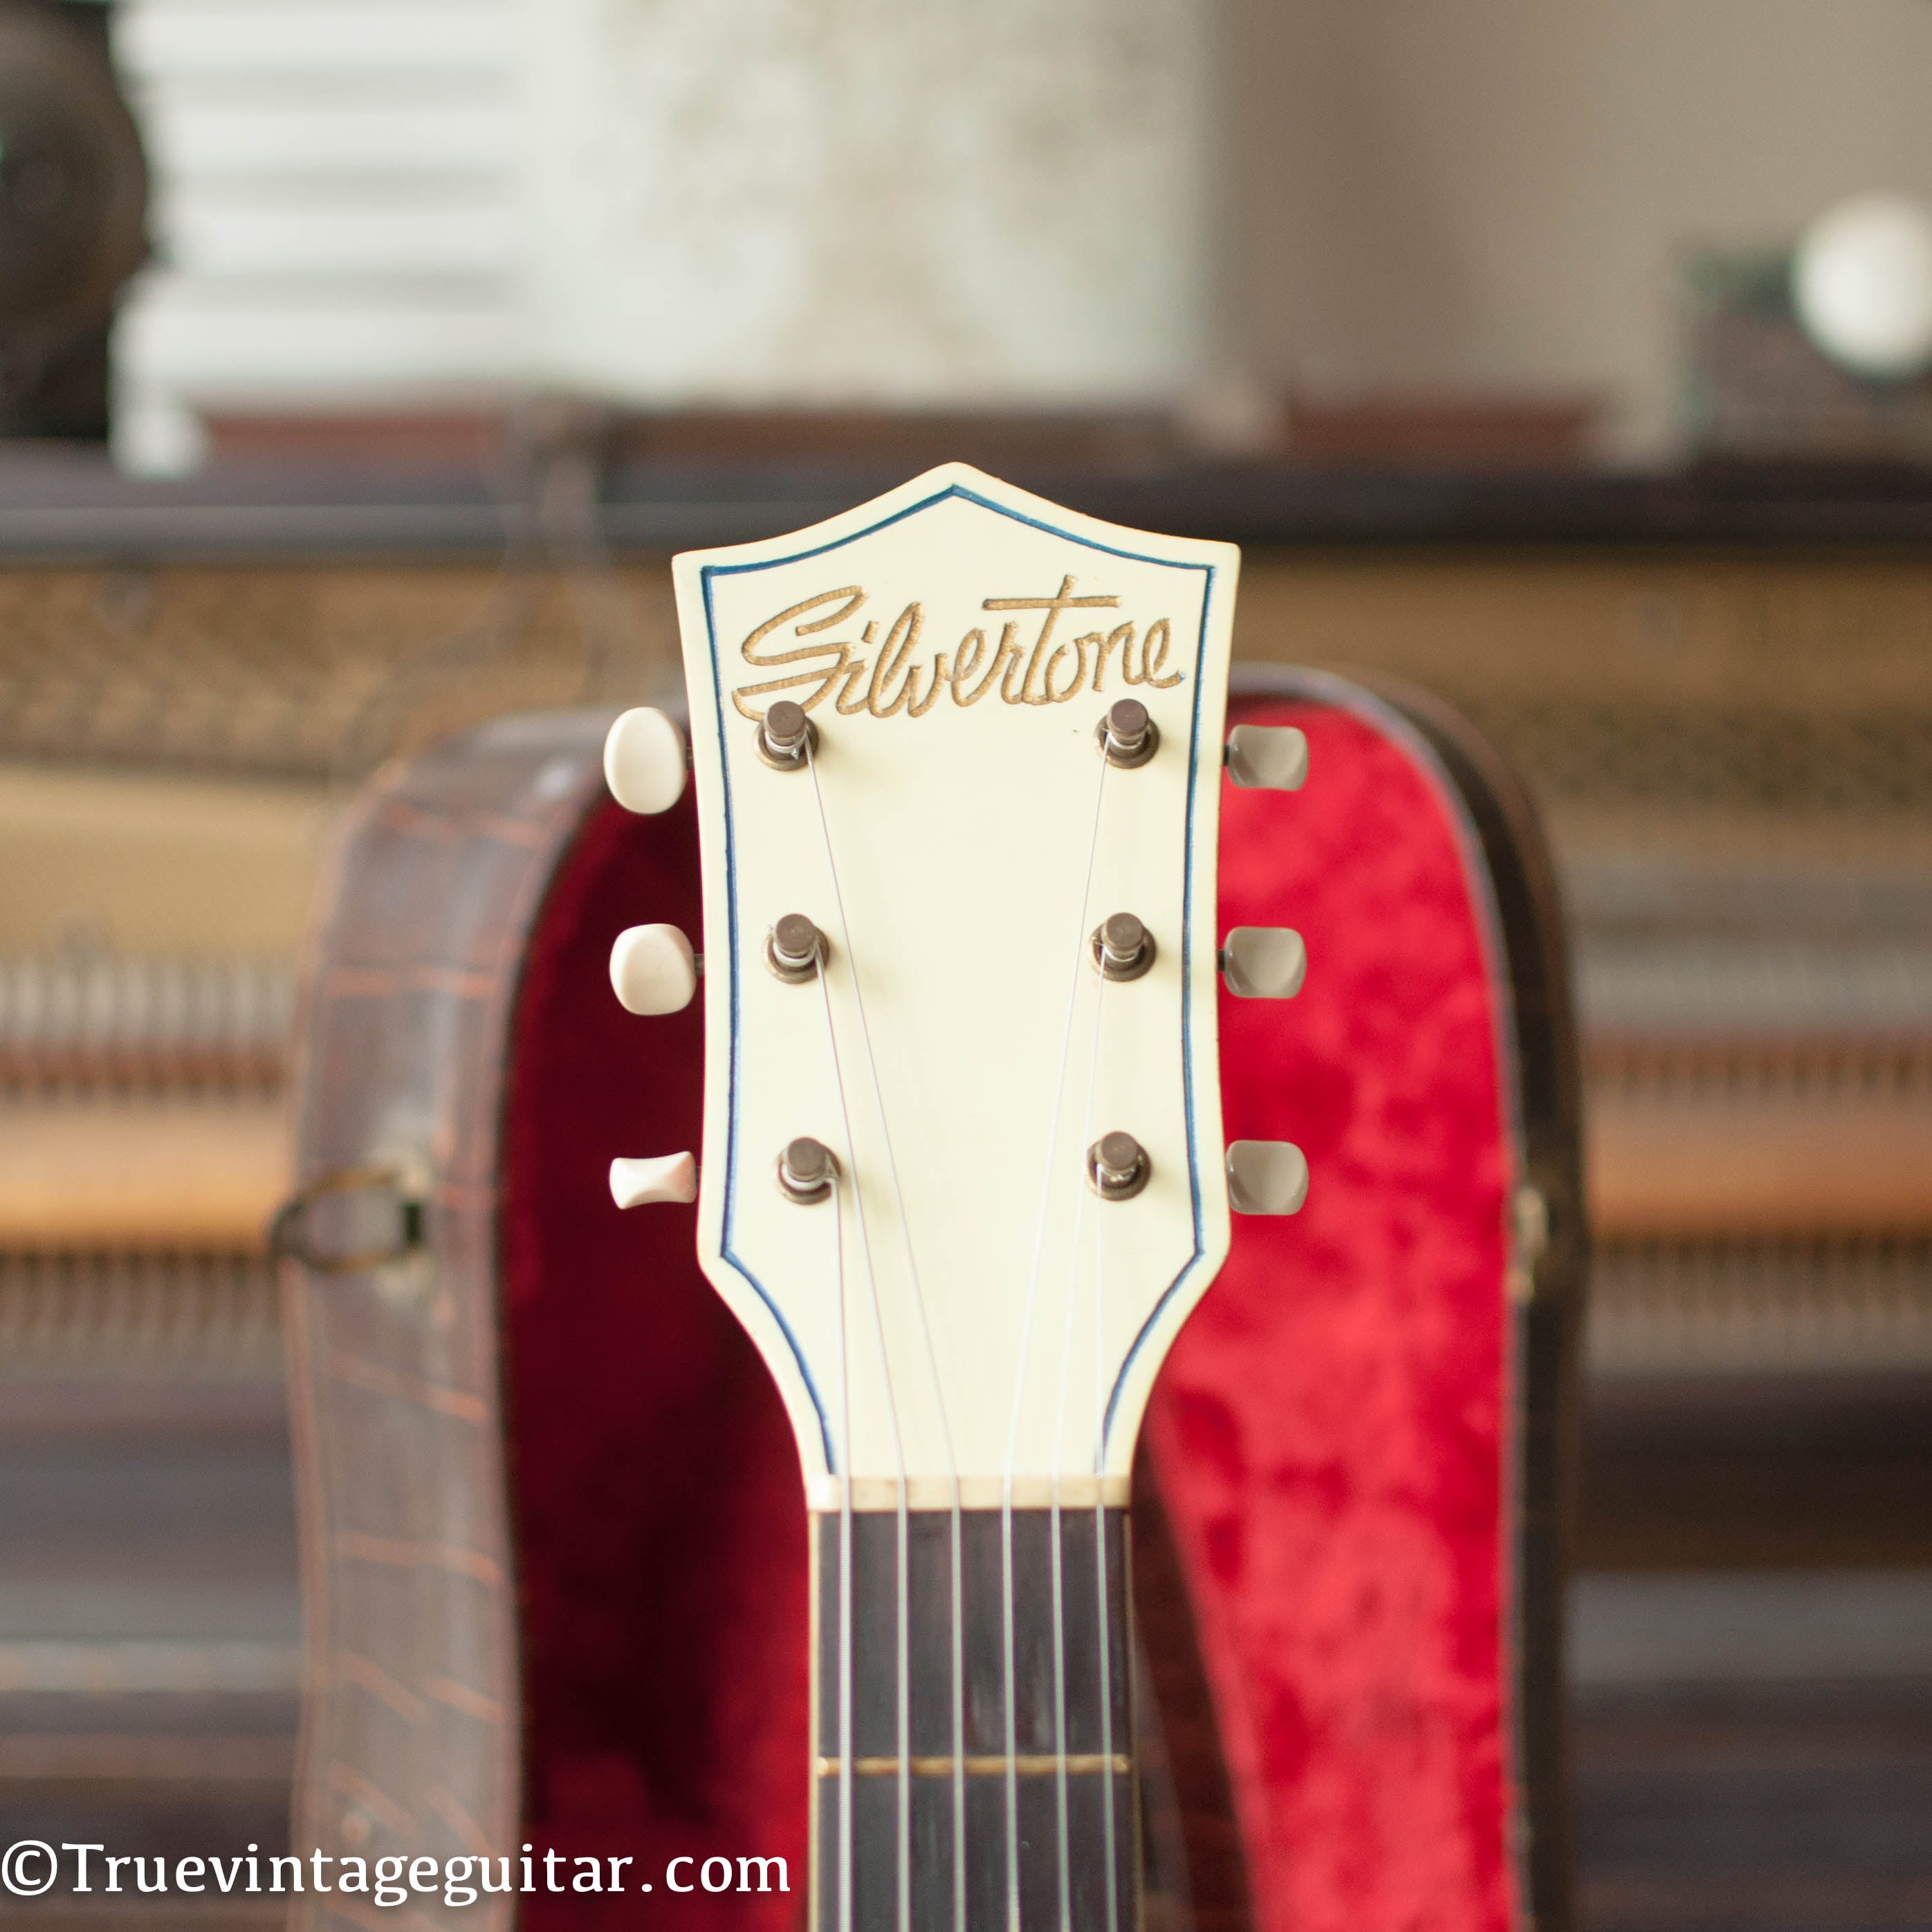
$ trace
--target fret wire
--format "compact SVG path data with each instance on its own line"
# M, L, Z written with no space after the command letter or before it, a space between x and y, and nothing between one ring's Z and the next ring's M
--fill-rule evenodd
M1087 937L1087 923L1110 763L1103 747L1076 926L1073 963L1050 1124L1034 1255L1025 1301L1004 1470L1001 1513L1005 1743L1008 1763L1005 1795L1006 1867L1009 1932L1021 1932L1019 1900L1015 1618L1012 1583L1012 1492L1018 1433L1058 1150L1060 1122ZM1054 1491L1055 1567L1058 1570L1058 1490ZM1060 1868L1064 1898L1065 1860Z

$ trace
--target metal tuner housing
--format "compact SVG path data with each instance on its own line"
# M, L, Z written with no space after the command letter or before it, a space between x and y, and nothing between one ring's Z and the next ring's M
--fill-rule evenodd
M807 769L816 752L818 740L817 728L800 705L790 700L781 700L771 705L758 728L756 742L760 756L768 766L782 772Z
M831 1196L839 1174L838 1162L830 1149L814 1138L802 1136L788 1142L780 1154L776 1167L779 1190L790 1200L800 1205L814 1204Z
M1093 962L1104 979L1115 982L1128 982L1142 978L1152 968L1157 949L1152 934L1137 915L1123 911L1110 915L1091 934L1090 950Z
M783 915L775 924L767 938L765 951L766 964L775 976L788 983L804 983L818 976L827 951L824 934L808 916L796 913Z
M1155 754L1160 744L1160 734L1144 704L1137 699L1124 698L1114 702L1097 727L1096 736L1108 763L1118 769L1134 769L1146 764Z
M1105 1134L1089 1148L1086 1160L1089 1184L1102 1200L1117 1202L1132 1198L1144 1189L1150 1174L1151 1162L1145 1149L1132 1135L1117 1130Z

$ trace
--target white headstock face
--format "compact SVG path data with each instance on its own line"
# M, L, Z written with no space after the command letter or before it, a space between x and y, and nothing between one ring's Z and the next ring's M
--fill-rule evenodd
M954 464L794 537L679 557L675 567L691 700L692 754L704 844L707 1082L698 1204L700 1259L760 1346L786 1397L814 1501L906 1480L922 1500L1045 1498L1048 1484L1124 1486L1142 1407L1166 1346L1226 1254L1228 1212L1216 1060L1216 857L1226 674L1238 554L1232 546L1154 537L1094 521Z

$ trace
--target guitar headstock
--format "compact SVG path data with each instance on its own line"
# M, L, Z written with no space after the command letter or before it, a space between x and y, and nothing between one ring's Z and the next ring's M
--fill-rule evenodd
M755 1340L785 1396L814 1502L906 1484L928 1503L1123 1491L1142 1409L1166 1348L1226 1255L1230 1200L1217 1073L1216 859L1235 548L1137 533L1064 510L962 465L950 465L797 535L676 560L704 862L707 1071L697 1238L705 1270ZM689 997L694 968L682 934L644 927L620 940L613 978L634 1010L664 1010ZM658 714L632 712L614 734L609 766L619 797L651 808L672 785ZM1280 995L1300 982L1298 940L1248 934L1228 967L1233 991ZM1236 1173L1238 1204L1269 1211L1300 1201L1299 1155L1258 1150ZM1235 748L1237 782L1298 784L1291 734ZM689 1198L688 1166L618 1162L620 1198Z

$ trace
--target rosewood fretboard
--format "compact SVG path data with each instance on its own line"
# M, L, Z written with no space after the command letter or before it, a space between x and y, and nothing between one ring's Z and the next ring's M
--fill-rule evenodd
M1021 1932L1132 1932L1138 1923L1139 1842L1126 1511L1068 1507L1054 1510L1015 1508L1007 1528L1000 1510L962 1510L958 1520L958 1590L954 1591L955 1522L950 1510L908 1512L861 1512L814 1517L815 1624L814 1920L819 1932L1010 1932L1016 1904ZM849 1625L840 1612L848 1525L851 1610Z

